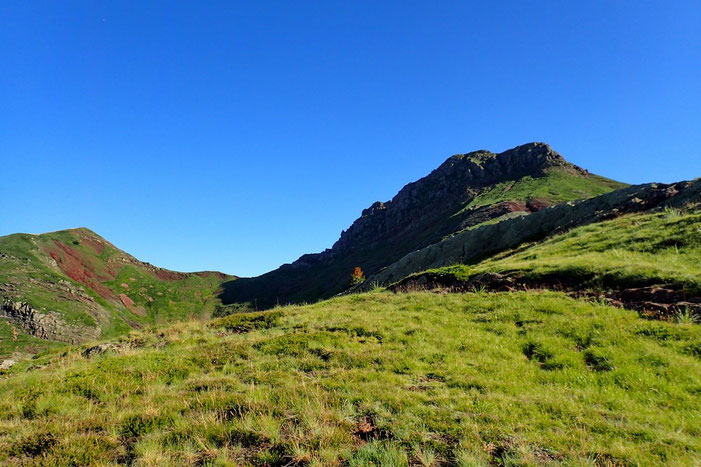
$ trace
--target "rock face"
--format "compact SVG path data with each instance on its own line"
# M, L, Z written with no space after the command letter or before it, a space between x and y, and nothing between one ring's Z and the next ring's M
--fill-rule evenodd
M225 284L222 298L225 303L248 302L253 306L263 308L282 303L317 300L339 293L348 287L348 279L354 267L360 266L367 275L375 273L409 253L435 243L448 235L504 215L533 212L551 204L548 200L536 200L529 202L517 202L507 199L480 207L468 205L475 197L501 182L517 181L526 176L539 179L554 169L578 179L585 179L593 185L601 184L603 180L568 162L545 143L529 143L498 154L484 150L452 156L427 176L405 186L391 201L374 203L346 230L332 247L320 253L303 255L296 261L257 278L241 279Z
M100 337L101 331L99 327L79 326L66 323L58 313L53 312L43 313L36 310L26 303L8 300L4 300L0 305L0 317L6 318L15 322L27 333L31 335L42 339L53 340L70 343L78 343L96 339Z
M17 363L15 360L11 359L6 359L1 362L0 363L0 371L9 369Z
M701 202L701 179L691 182L682 182L670 185L658 184L649 184L634 186L586 200L570 202L547 208L526 216L502 221L496 224L482 226L472 230L466 231L417 251L408 254L396 262L371 277L356 289L367 290L370 284L386 285L400 280L411 274L429 269L460 263L468 263L499 251L514 247L526 241L538 240L548 235L590 223L610 219L624 214L644 211L669 206L681 206L688 203Z

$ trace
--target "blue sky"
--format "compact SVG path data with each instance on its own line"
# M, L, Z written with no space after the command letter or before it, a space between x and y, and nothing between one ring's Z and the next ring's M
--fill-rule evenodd
M177 270L216 269L239 275L255 275L332 245L342 231L373 201L389 199L405 184L427 174L450 155L478 149L503 150L530 141L546 141L569 160L597 173L629 183L666 182L701 177L701 2L605 1L423 2L329 1L309 2L35 1L3 0L0 9L0 235L87 226L142 260Z

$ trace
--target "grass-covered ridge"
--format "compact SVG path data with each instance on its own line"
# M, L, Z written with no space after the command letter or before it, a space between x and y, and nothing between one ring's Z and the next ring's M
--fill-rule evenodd
M466 280L478 273L489 272L502 273L536 281L551 279L577 283L583 288L631 287L653 285L668 285L697 296L701 294L701 211L697 209L689 211L671 209L661 212L623 216L612 220L580 227L537 243L526 244L514 250L507 251L474 265L457 265L417 274L451 275L460 280Z
M551 204L594 197L628 185L593 174L582 175L573 173L565 167L553 167L545 170L541 177L525 176L517 180L506 181L495 184L480 192L464 209L474 208L506 201L513 201L528 202L536 200L541 200Z
M50 354L19 364L0 380L0 463L137 463L141 465L195 464L314 465L437 465L531 464L553 461L575 464L668 464L691 465L701 463L701 352L701 326L640 320L633 312L571 299L557 293L396 294L377 292L338 298L308 306L280 308L271 312L228 317L209 323L191 322L129 334L105 354L87 357L77 350Z

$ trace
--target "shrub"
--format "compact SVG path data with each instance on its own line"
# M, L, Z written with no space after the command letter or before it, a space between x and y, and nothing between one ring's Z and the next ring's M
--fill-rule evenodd
M610 371L614 368L611 362L610 358L605 355L598 350L592 349L588 349L583 354L585 362L589 367L595 371Z
M38 456L52 449L56 443L56 439L51 432L43 432L33 433L11 446L9 453L15 456L26 456L33 457Z
M349 281L351 286L359 284L365 281L365 277L363 272L361 268L359 267L355 267L351 275L350 281Z
M276 325L284 313L278 311L271 311L267 312L238 313L216 320L211 325L215 327L222 327L231 332L243 333L252 331L258 329L267 329Z

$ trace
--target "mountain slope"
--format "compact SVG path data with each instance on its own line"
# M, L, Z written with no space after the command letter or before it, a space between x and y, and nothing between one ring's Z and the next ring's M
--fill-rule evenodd
M694 209L701 201L701 178L691 182L681 182L669 185L653 184L633 186L589 199L565 203L551 207L521 218L509 219L493 224L488 224L461 232L425 248L410 253L371 277L359 288L366 290L369 284L385 285L398 281L411 274L434 268L458 264L472 264L507 249L514 248L525 242L541 240L555 233L566 231L575 227L615 218L627 213L640 213L668 208L675 209L683 207Z
M2 323L0 334L5 348L13 347L10 342L12 334L22 334L51 341L78 342L123 333L147 323L162 322L205 314L218 302L216 291L222 282L233 278L217 272L182 273L155 267L134 258L88 229L80 228L37 235L19 234L0 237L0 317L8 318L8 323L15 327L14 331ZM37 343L33 338L22 338L30 342Z
M358 265L368 274L373 274L410 252L430 245L453 233L499 218L527 214L560 202L599 195L626 185L594 175L570 163L544 143L530 143L498 154L482 151L452 156L429 175L404 187L391 201L375 203L361 215L331 248L321 253L304 255L294 262L256 278L242 279L226 284L222 298L226 303L247 302L256 307L264 308L280 303L307 301L330 296L346 289L351 271Z
M47 355L18 364L0 379L0 463L11 465L303 465L352 466L453 465L457 466L540 465L551 462L566 465L698 465L701 461L701 421L697 415L701 400L701 326L688 323L669 323L642 319L634 312L574 299L558 293L395 294L382 292L339 297L310 306L280 308L270 312L234 315L211 323L189 322L136 332L110 344Z

